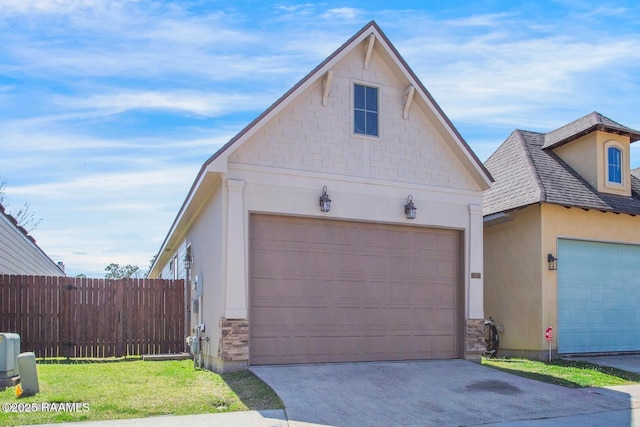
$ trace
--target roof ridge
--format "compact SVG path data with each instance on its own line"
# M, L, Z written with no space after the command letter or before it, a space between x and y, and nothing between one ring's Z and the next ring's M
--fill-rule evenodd
M533 131L525 129L522 129L516 128L515 131L520 132L525 132L540 135L545 135L545 133L543 132Z
M517 130L516 132L518 140L523 147L526 158L531 172L534 178L540 193L539 201L546 202L547 200L547 192L546 188L543 183L536 165L529 145L525 139L524 140L523 132L527 132L542 135L541 133L528 131Z
M544 134L544 143L542 148L553 148L570 142L580 137L588 134L596 130L610 132L629 136L631 143L640 139L640 132L613 120L596 111L594 111Z

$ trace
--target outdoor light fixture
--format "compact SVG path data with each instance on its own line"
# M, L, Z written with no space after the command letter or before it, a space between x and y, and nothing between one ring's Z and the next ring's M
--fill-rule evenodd
M322 194L319 199L319 205L322 213L323 212L329 212L330 210L331 199L329 197L327 193L327 187L323 185Z
M183 260L185 269L188 270L190 270L193 262L193 258L192 258L191 254L187 253L184 258Z
M416 211L417 209L414 204L413 201L412 195L409 195L407 199L407 203L405 206L405 214L407 219L415 219L416 217Z
M558 259L553 256L553 254L549 253L547 257L548 265L548 269L551 270L557 270L557 263Z

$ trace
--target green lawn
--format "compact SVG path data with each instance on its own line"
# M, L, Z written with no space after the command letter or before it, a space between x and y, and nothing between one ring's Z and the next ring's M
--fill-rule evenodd
M37 366L40 391L36 396L16 398L14 386L0 392L0 403L35 403L76 402L88 404L88 410L76 412L0 413L0 426L75 421L88 421L123 418L133 418L172 414L176 415L284 408L282 402L268 386L248 371L220 375L204 370L195 370L191 360L175 361L145 361L139 360L129 360L96 362L91 360L46 362L38 361Z
M637 374L584 362L558 359L550 362L545 362L522 359L483 359L482 364L510 373L541 381L574 388L583 387L597 387L634 384L640 382L640 374Z

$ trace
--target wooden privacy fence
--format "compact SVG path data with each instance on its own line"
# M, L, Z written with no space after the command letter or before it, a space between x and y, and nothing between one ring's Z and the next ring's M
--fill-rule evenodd
M30 276L0 275L0 332L18 333L21 337L21 351L33 351L37 357L116 357L145 354L178 353L185 350L185 325L184 280L143 279L106 279Z

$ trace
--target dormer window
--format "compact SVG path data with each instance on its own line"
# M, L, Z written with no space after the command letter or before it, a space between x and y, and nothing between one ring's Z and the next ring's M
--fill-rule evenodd
M619 148L615 147L609 147L607 151L608 175L608 182L613 183L622 184L622 152Z

